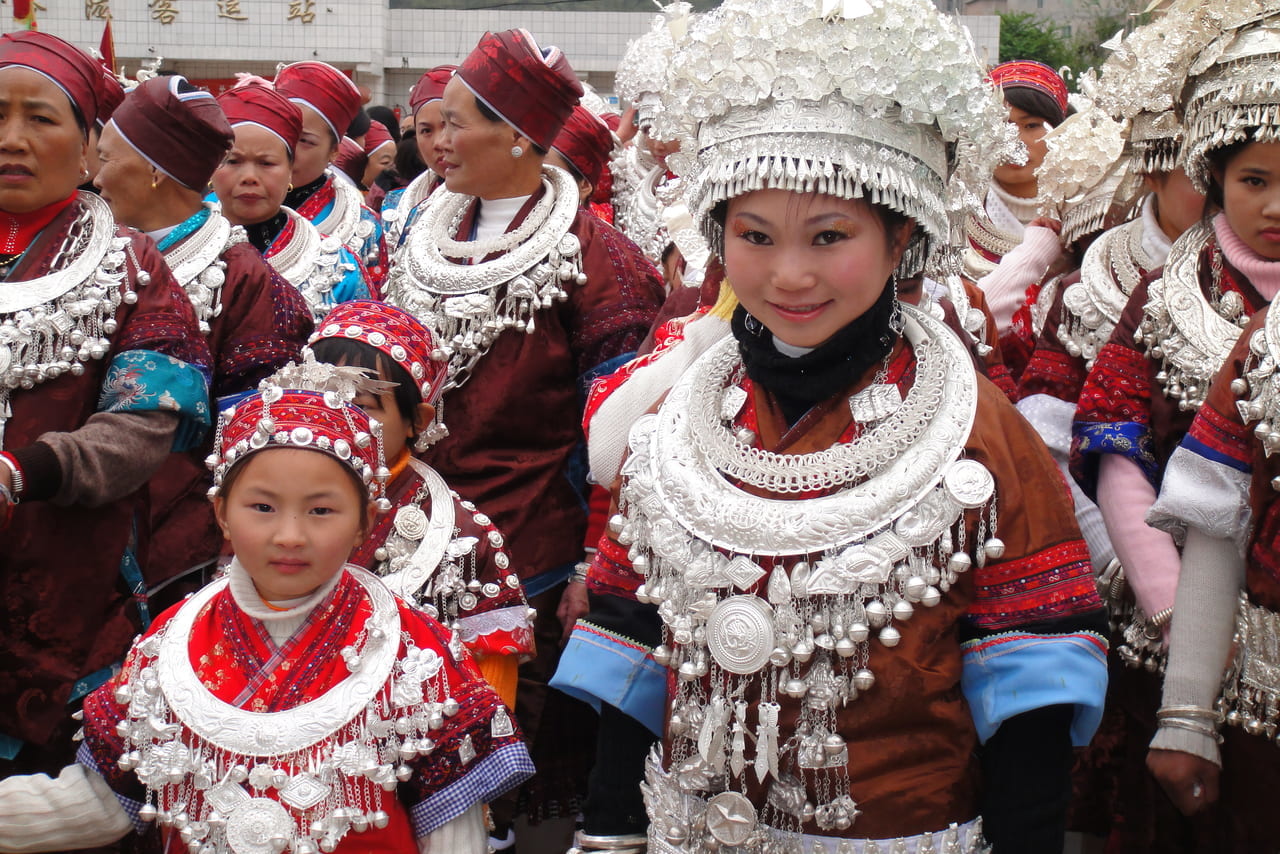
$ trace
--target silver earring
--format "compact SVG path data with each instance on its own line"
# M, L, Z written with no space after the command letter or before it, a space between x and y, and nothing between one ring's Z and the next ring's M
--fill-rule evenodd
M518 145L514 145L511 149L510 153L512 157L517 159L522 157L524 153L524 149Z

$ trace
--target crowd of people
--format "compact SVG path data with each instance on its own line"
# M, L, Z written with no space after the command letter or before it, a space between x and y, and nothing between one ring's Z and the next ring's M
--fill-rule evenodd
M1077 832L1098 852L1274 851L1280 825L1267 799L1280 783L1280 440L1280 323L1267 309L1280 287L1280 2L1173 0L1108 43L1108 59L1072 80L1031 59L983 67L959 23L926 0L727 0L707 13L669 4L618 62L618 109L579 80L568 57L522 28L484 34L465 58L422 74L402 116L369 107L347 74L320 61L297 62L213 96L175 73L124 80L57 35L25 30L0 37L0 836L0 851L535 853L523 829L549 819L576 820L570 854L1046 854Z

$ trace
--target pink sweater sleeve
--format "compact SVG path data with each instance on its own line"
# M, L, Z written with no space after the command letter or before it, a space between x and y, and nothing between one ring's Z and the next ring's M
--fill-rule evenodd
M1125 576L1134 592L1139 606L1149 616L1173 606L1181 564L1180 555L1171 535L1146 524L1145 516L1156 500L1156 492L1136 463L1125 457L1114 454L1103 454L1100 465L1098 492L1098 503L1116 553L1124 568Z
M1048 227L1032 226L1025 229L1023 241L1002 259L996 269L981 279L977 284L986 297L989 309L1001 334L1009 329L1012 317L1026 300L1026 291L1032 285L1042 280L1049 268L1061 254L1062 250L1057 233Z

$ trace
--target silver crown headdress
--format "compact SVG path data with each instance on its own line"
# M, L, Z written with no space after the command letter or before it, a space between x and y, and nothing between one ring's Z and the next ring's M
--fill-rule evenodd
M1138 174L1169 172L1178 165L1182 133L1182 95L1191 63L1221 31L1227 16L1235 15L1231 7L1241 6L1241 0L1221 0L1212 4L1200 0L1178 0L1150 23L1136 28L1127 35L1118 34L1102 46L1112 51L1097 75L1091 70L1081 76L1080 87L1100 108L1115 119L1129 123L1128 133L1135 170Z
M1041 212L1061 218L1063 226L1061 237L1063 243L1069 245L1081 237L1128 218L1141 194L1141 178L1133 171L1131 159L1126 157L1126 126L1105 113L1093 102L1081 98L1079 110L1045 136L1047 151L1043 164L1037 171L1038 202Z
M1280 9L1241 22L1221 35L1204 50L1192 68L1186 107L1184 163L1188 176L1199 191L1206 192L1210 182L1208 153L1241 141L1271 142L1280 141Z
M918 273L930 248L948 245L952 219L979 207L993 168L1000 162L1018 161L1022 150L999 97L983 75L968 38L955 21L940 14L928 0L729 0L716 10L694 18L672 59L664 110L656 118L654 133L660 138L682 140L682 151L667 160L672 169L687 179L688 205L711 247L723 248L723 228L711 214L716 205L737 195L768 187L867 199L913 218L920 227L899 271Z
M691 16L691 5L686 2L675 2L664 8L654 19L648 32L633 40L628 46L618 66L615 81L615 90L620 99L637 110L637 120L640 127L649 127L662 107L663 94L667 88L668 67L677 42L684 34Z

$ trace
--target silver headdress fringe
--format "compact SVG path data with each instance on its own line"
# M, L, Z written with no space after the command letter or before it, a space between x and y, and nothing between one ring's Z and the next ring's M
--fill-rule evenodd
M711 214L719 203L764 187L823 193L885 205L915 220L919 228L899 271L914 273L946 255L931 248L946 246L953 232L951 221L978 209L995 165L1024 157L999 96L985 79L965 33L926 0L728 0L714 12L692 17L671 58L663 109L655 118L654 135L682 141L682 151L668 158L669 167L686 180L689 208L714 249L723 248L722 227Z

